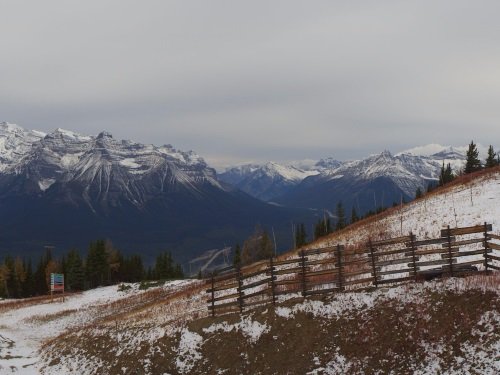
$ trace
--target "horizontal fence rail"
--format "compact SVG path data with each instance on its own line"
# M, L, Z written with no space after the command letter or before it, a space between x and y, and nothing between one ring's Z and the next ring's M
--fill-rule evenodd
M302 250L292 258L279 260L275 258L258 262L242 268L227 267L212 275L206 282L210 287L205 291L211 296L207 299L208 307L212 315L238 311L242 313L245 309L270 303L276 303L280 295L293 294L304 297L335 292L350 291L372 288L412 281L425 280L442 276L458 276L484 269L485 271L500 270L500 236L492 233L492 224L485 224L468 227L442 229L439 238L431 239L419 239L411 232L406 236L375 241L370 240L361 246L348 248L340 244L323 248Z

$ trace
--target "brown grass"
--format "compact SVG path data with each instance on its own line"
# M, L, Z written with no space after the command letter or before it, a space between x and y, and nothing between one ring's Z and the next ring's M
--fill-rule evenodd
M73 314L79 310L73 309L69 309L67 310L59 311L59 312L51 314L40 315L36 315L29 318L25 319L25 322L35 324L43 324L56 320L60 319Z
M17 299L6 302L0 303L0 312L4 312L15 309L15 310L35 305L47 303L51 303L61 296L51 297L50 295L46 295L42 296L33 297L22 299ZM77 294L81 294L78 291L73 293L65 293L65 297Z

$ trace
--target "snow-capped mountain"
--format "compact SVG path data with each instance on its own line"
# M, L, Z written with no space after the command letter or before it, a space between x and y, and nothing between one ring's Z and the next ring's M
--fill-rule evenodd
M0 173L14 166L29 153L33 144L43 138L46 134L42 132L26 130L16 125L5 122L0 122Z
M277 203L289 206L332 209L340 200L348 207L354 207L360 212L373 211L383 206L388 206L402 200L411 200L419 187L424 192L429 184L437 184L442 165L450 163L455 172L462 168L465 162L465 154L460 149L433 145L433 147L424 147L407 151L394 155L387 151L359 160L345 162L332 169L325 168L317 175L306 178L291 191L275 199ZM427 156L429 150L438 152Z
M283 165L273 162L269 162L263 165L253 164L248 164L227 169L226 171L218 176L220 180L230 184L259 199L267 201L284 194L307 177L316 175L320 172L314 169L310 170L301 169L292 165Z
M25 130L17 126L4 123L0 125L0 141L4 146L0 151L2 179L6 179L20 181L17 176L23 176L22 185L36 193L37 186L40 192L45 192L54 184L66 185L76 183L85 186L82 196L87 204L94 209L96 204L109 205L118 204L117 200L124 198L140 207L147 201L149 196L181 187L198 194L200 185L207 184L222 189L216 178L215 169L209 168L201 157L193 152L181 152L168 145L163 146L145 145L125 140L115 140L110 133L103 132L96 136L85 136L67 130L57 129L49 134Z
M109 238L126 250L158 250L168 248L181 260L187 260L190 256L227 243L241 242L253 229L256 223L274 225L279 237L279 222L286 223L298 212L264 203L218 181L215 170L209 167L202 157L191 151L185 152L168 145L160 146L146 145L126 140L117 140L108 133L102 132L96 136L81 135L68 130L58 129L48 134L25 130L16 125L1 123L0 128L0 251L15 248L41 249L44 244L53 243L62 250L68 246L86 247L89 241L104 237Z
M295 191L312 188L315 184L323 184L329 181L338 180L337 183L346 182L352 183L356 181L369 182L379 178L384 178L392 182L404 195L408 199L412 198L418 188L425 190L429 184L437 184L442 163L450 163L453 169L457 172L464 166L466 147L452 147L433 144L404 151L394 155L387 151L359 160L342 162L330 157L322 159L305 167L299 168L295 164L283 165L272 162L260 165L256 164L249 164L228 169L223 173L219 175L219 179L236 187L257 198L267 201L288 202L287 204L298 204L285 198L290 194L296 197ZM320 201L324 195L309 197Z
M405 152L393 155L388 151L373 155L361 160L347 162L335 169L327 171L322 174L320 178L327 179L337 179L346 178L370 180L381 177L385 177L390 179L408 196L413 196L418 188L425 190L430 183L437 183L443 162L446 164L450 163L455 172L462 168L465 162L465 154L453 148L448 148L429 156L423 156L415 155L409 152Z

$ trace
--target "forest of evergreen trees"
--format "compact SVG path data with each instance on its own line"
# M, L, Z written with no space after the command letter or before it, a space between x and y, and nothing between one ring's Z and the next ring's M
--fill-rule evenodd
M163 252L157 256L154 266L145 268L141 256L137 255L124 256L119 250L114 248L111 243L103 240L97 240L89 245L86 257L82 257L77 250L71 250L60 259L56 259L52 254L51 250L47 249L35 265L29 260L18 257L6 256L0 266L0 297L9 298L21 298L48 294L50 286L50 273L63 273L65 277L65 291L80 291L95 288L99 286L111 285L123 282L137 282L145 280L162 280L183 278L183 272L181 266L175 263L169 252Z
M325 214L324 217L318 220L313 229L312 238L309 239L304 224L300 223L294 226L294 244L296 249L301 247L312 241L341 229L360 220L385 211L389 207L379 207L375 210L371 210L360 216L354 207L352 207L350 217L347 217L341 200L337 205L335 214L336 218L335 226L332 225L331 218ZM455 174L452 169L450 163L445 164L443 160L438 183L431 184L426 188L428 192L439 186L442 186L454 180L456 176L471 173L500 165L500 154L495 152L493 146L489 145L487 156L483 164L479 158L479 153L475 143L471 140L466 155L466 162L463 168ZM416 192L416 198L420 198L425 194L420 187ZM393 203L393 207L406 202L402 201ZM239 263L240 260L240 251L238 246L237 257ZM257 257L255 258L264 259L264 257Z

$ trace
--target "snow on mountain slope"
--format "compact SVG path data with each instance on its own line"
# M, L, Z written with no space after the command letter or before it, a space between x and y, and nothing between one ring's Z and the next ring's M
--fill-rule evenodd
M284 165L273 162L269 162L263 165L255 164L247 164L227 169L221 176L233 176L235 177L231 180L237 183L251 176L256 176L260 177L265 176L272 178L294 182L300 181L309 176L318 174L319 172L315 170L305 170L292 165Z
M310 246L321 247L343 242L350 243L367 241L370 236L393 237L406 235L411 231L420 239L440 237L440 230L450 224L451 228L478 225L487 222L493 224L493 231L500 234L500 169L489 173L481 177L429 194L418 200L409 203L400 208L394 208L379 220L371 221L365 225L361 223L317 242Z
M464 157L468 149L468 145L466 146L445 146L438 144L427 144L429 145L419 146L394 154L397 156L403 154L409 154L417 156L427 156L427 157L442 153L453 153L462 157ZM480 157L484 158L487 154L487 147L480 144L476 144L477 148L479 152Z
M453 169L457 171L462 168L465 163L465 153L462 153L452 148L440 148L439 152L428 156L416 155L410 152L405 152L393 155L387 150L379 154L372 155L364 159L347 162L343 163L336 169L324 171L320 177L324 180L333 179L337 179L341 177L352 179L371 180L381 177L386 177L392 180L407 195L411 197L415 195L417 188L425 191L429 183L437 183L439 179L439 174L443 163L450 163ZM434 147L423 147L422 149L436 151Z
M200 156L191 151L185 152L174 149L171 145L158 146L141 144L126 140L116 140L108 132L103 132L96 136L87 136L59 128L49 134L33 131L28 131L16 125L1 123L0 128L0 173L4 176L16 176L23 175L44 193L57 183L65 185L76 183L85 186L84 198L90 205L93 198L100 200L107 200L110 191L114 191L115 196L121 192L126 199L137 205L144 204L146 192L154 190L161 192L173 186L182 186L195 193L199 192L198 185L207 183L222 190L214 170L210 168ZM7 179L8 187L13 179Z
M300 189L310 189L313 184L324 184L326 181L343 178L347 186L360 181L372 181L378 178L387 178L393 181L403 192L407 197L413 197L418 187L424 192L428 185L437 183L442 165L449 163L456 173L464 167L467 146L461 147L441 146L434 143L426 146L418 147L392 155L388 150L359 160L341 162L331 157L322 159L313 163L309 161L305 163L298 162L290 165L283 165L271 162L264 164L249 164L228 169L223 173L219 174L219 178L224 182L229 183L255 197L266 200L287 201L287 195L291 193L295 198L300 194ZM486 149L479 144L478 148L484 153ZM343 196L339 200L345 200Z
M273 162L269 162L263 165L249 164L231 168L219 175L219 179L236 187L253 196L263 200L269 200L284 193L307 177L316 175L320 172L314 169L310 170L301 169L292 165L283 165Z
M43 138L46 134L41 132L25 130L19 126L5 122L0 122L0 173L16 164L29 153L33 144Z

